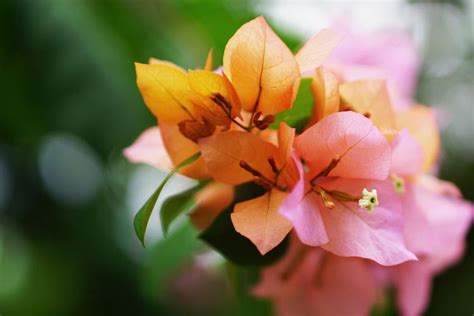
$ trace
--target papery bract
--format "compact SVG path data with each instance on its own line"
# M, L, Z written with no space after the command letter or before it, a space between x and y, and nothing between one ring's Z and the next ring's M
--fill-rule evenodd
M268 162L268 157L277 157L277 147L260 139L257 135L249 133L237 131L231 131L219 134L199 140L199 145L204 159L211 175L216 179L222 182L235 185L250 181L254 178L251 174L240 166L240 161L246 161L255 169L262 173L265 177L272 177L273 173L271 167Z
M340 102L339 89L337 79L334 74L322 67L317 67L311 86L312 93L314 97L314 106L312 115L307 125L310 126L319 121L323 118L339 111Z
M261 196L254 199L239 203L235 205L234 211L231 215L232 221L237 232L245 236L251 240L263 255L279 244L286 236L292 228L292 223L278 213L282 200L286 197L287 193L274 189Z
M263 270L261 280L253 290L254 295L269 299L275 304L276 313L280 316L303 315L363 315L368 314L376 299L376 284L369 265L362 259L354 258L344 258L336 256L319 249L305 247L294 239L286 256L274 265Z
M408 35L402 31L390 29L372 33L361 30L356 30L356 26L344 19L343 21L335 21L334 28L344 35L344 40L335 48L328 61L327 66L338 73L344 81L350 81L362 79L383 79L387 81L390 95L394 99L396 108L402 108L411 105L416 86L418 74L420 67L420 60L413 42Z
M463 253L465 245L465 236L472 221L473 207L471 203L459 199L430 192L422 188L415 187L415 199L411 206L424 215L431 233L426 239L430 252L425 256L421 258L419 262L405 263L392 269L394 284L397 289L397 299L399 307L403 314L409 316L420 315L427 306L433 277L448 266L458 261ZM417 229L416 225L411 225L413 230ZM417 233L413 231L413 236Z
M370 181L346 179L328 179L326 183L322 182L321 186L328 190L337 190L356 195L364 188L375 188L380 196L380 204L373 213L368 213L366 209L362 209L355 203L349 203L334 201L335 205L334 209L326 209L319 200L319 209L325 225L329 241L321 247L339 256L354 256L371 259L382 265L394 265L411 260L416 260L416 256L407 249L405 245L403 231L403 215L398 197L389 181Z
M317 201L318 197L314 194L306 194L305 189L305 184L304 173L302 164L298 161L297 166L299 175L299 179L295 186L282 203L280 210L280 213L290 220L293 224L299 238L304 244L314 246L319 246L328 242L328 238L324 224L320 213L317 209Z
M390 181L373 181L387 179L391 163L391 149L387 140L373 124L370 120L360 114L352 112L340 112L326 117L308 129L296 139L296 150L309 167L305 195L301 194L302 183L297 183L294 192L298 189L300 201L295 207L294 199L291 206L282 208L281 213L291 220L300 239L305 243L312 246L319 246L340 256L357 256L374 260L383 265L392 265L417 258L406 249L403 238L403 221L399 201ZM373 213L361 208L355 198L366 188L376 189L380 197L380 204ZM326 198L331 198L331 202L325 202ZM344 198L339 201L337 197Z
M295 131L282 122L277 133L278 146L263 140L258 136L250 133L235 131L230 131L199 140L202 154L212 176L221 181L231 184L237 184L250 181L256 181L268 190L265 194L257 198L236 204L231 217L233 225L238 232L251 240L263 255L278 245L292 228L292 224L278 212L282 202L289 193L284 190L292 190L299 177L297 166L298 161L295 157L291 157Z
M329 29L323 29L318 33L307 41L304 46L300 49L296 55L296 59L298 63L301 73L305 73L309 71L313 71L317 68L323 64L330 55L334 48L341 42L343 38L342 34L336 31Z
M143 132L135 141L132 145L124 149L123 153L128 160L135 163L144 163L165 171L171 170L174 166L164 146L161 134L159 127L151 127Z
M396 114L396 124L398 129L407 128L412 136L414 138L419 142L422 148L424 161L423 162L423 171L427 172L431 169L438 158L440 149L440 137L439 130L435 115L432 109L420 105L416 105Z
M234 191L233 186L217 182L212 182L195 194L196 206L189 215L190 219L194 226L201 230L206 229L223 210L231 205L234 198Z
M199 148L198 145L182 135L177 125L171 124L164 121L159 121L159 125L164 145L174 165L178 165L186 159L199 152ZM209 178L209 174L204 159L201 157L190 165L183 168L178 171L179 173L192 178L199 179L204 179Z
M342 103L342 107L347 106L360 113L363 114L369 115L372 122L381 130L391 130L395 128L394 114L393 111L385 81L381 80L359 80L341 84L339 88Z
M426 160L422 161L422 147L408 134L407 130L403 130L399 136L392 143L393 149L392 166L391 171L405 176L405 188L401 194L401 200L403 205L405 226L404 227L406 243L410 250L420 256L420 261L404 263L390 269L394 284L397 290L397 301L400 309L404 315L420 315L427 306L433 277L443 269L459 260L462 255L465 244L465 236L472 221L473 205L461 199L459 192L455 186L432 177L419 175ZM424 135L435 134L433 123L427 122L422 122L429 125L429 130L419 131ZM407 160L407 154L411 154L411 159Z
M390 173L394 174L407 176L416 174L420 173L422 169L423 159L423 155L422 148L416 140L411 137L407 129L403 129L397 137L391 142L392 152L392 157L391 162Z
M192 93L188 81L187 74L180 68L161 63L149 64L144 64L136 63L137 83L146 105L154 115L164 121L177 123L187 119L193 118L194 108L188 97Z
M298 153L301 157L308 165L310 169L310 175L315 176L328 166L337 155L341 160L331 172L330 176L340 176L346 178L354 178L383 180L387 178L390 165L390 146L385 138L370 121L370 120L359 114L351 112L340 112L328 116L296 138L295 145Z
M299 68L291 51L271 29L263 17L258 17L242 26L228 42L225 48L223 65L224 71L236 89L242 103L242 108L249 112L260 111L264 114L275 114L290 107L296 95L299 82Z

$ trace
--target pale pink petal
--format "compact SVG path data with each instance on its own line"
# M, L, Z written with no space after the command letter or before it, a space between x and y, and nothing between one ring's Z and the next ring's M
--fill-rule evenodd
M439 271L456 262L461 258L465 247L465 238L472 221L473 203L464 200L431 192L417 186L415 189L416 204L421 212L423 212L433 232L433 237L431 243L433 249L431 255L426 258L431 268L435 271Z
M317 204L316 200L318 197L313 193L307 194L305 197L305 187L303 167L299 159L295 160L300 175L300 179L287 197L286 197L281 206L279 212L293 223L296 232L300 240L305 244L313 246L318 246L327 243L328 239L324 225Z
M325 226L318 207L318 202L319 196L312 192L304 196L304 197L299 204L292 208L285 207L280 209L280 213L282 214L292 222L299 239L305 244L312 246L320 246L325 244L329 241Z
M345 258L327 254L319 267L319 273L314 281L315 286L311 288L312 315L324 316L343 315L369 315L371 310L377 299L377 291L375 279L366 261L358 258Z
M159 127L153 127L144 131L135 141L132 145L124 149L123 153L126 158L132 162L137 163L145 163L162 170L168 171L172 169L173 165L163 143Z
M316 286L315 282L319 273L326 254L325 252L318 249L311 249L301 258L296 262L288 276L285 275L287 281L279 295L274 300L275 308L277 316L308 316L319 315L312 304L315 298L311 290L312 288Z
M295 208L302 200L304 196L305 184L304 173L303 166L299 158L294 154L293 154L292 158L295 163L298 172L299 178L291 191L283 201L279 211L283 215L288 217L286 213L291 213L293 208Z
M353 178L383 180L387 178L391 161L391 149L389 143L380 131L373 125L371 121L362 115L354 112L339 112L326 117L308 129L302 134L296 138L295 145L297 152L306 162L310 168L310 175L315 176L328 167L334 158L340 157L340 161L335 168L331 171L330 176L338 176L346 178Z
M407 262L397 266L392 267L393 279L396 290L397 304L399 309L404 316L420 316L428 305L431 289L431 285L432 273L428 270L426 265L420 262Z
M394 265L410 260L416 260L416 256L407 249L404 242L403 229L403 217L399 199L390 181L371 181L340 179L329 179L319 184L326 190L338 190L356 196L360 195L364 188L377 190L380 204L370 213L365 209L361 209L356 202L341 202L335 201L335 206L332 210L325 207L319 202L321 212L329 239L328 243L321 247L337 255L348 257L355 256L370 259L387 266Z
M310 39L307 42L298 52L295 56L299 66L301 74L310 71L314 71L318 67L322 65L329 56L335 47L341 42L342 38L342 34L336 31L329 29L323 29L318 33Z
M287 280L281 276L284 275L293 268L292 265L295 259L300 253L304 247L295 236L291 235L290 244L284 256L274 264L263 269L262 270L259 282L256 286L252 288L252 294L258 297L267 298L278 296L283 286Z
M396 30L386 30L374 33L369 33L354 29L354 25L350 25L346 20L334 23L334 28L344 34L344 39L336 48L328 61L327 65L332 68L336 67L345 80L349 81L363 79L387 79L389 90L392 97L395 101L395 106L405 106L410 105L416 85L418 73L420 66L420 59L411 39L406 33Z
M344 258L333 255L318 248L303 247L295 237L292 241L288 254L279 262L274 265L263 270L263 278L253 292L260 297L270 299L274 305L276 314L280 316L349 315L367 315L376 301L376 285L370 262L356 258Z
M395 174L404 176L413 175L420 173L422 169L423 161L423 154L421 146L415 139L411 137L407 129L403 129L397 137L391 144L392 148L392 162L390 172Z
M417 189L411 184L407 182L405 189L405 193L401 196L402 206L404 217L404 229L405 241L408 249L417 255L425 256L431 254L433 250L432 240L436 237L432 229L424 212L422 211L425 205L421 204L417 195Z
M424 218L423 222L413 222L413 215L406 217L406 227L407 245L412 244L417 237L423 239L426 245L431 247L430 252L424 256L419 262L408 262L392 268L393 279L397 292L397 303L404 316L420 316L428 305L432 279L436 274L459 260L464 252L466 235L472 221L472 213L473 207L471 203L456 197L443 195L436 191L432 192L416 184L411 191L410 204L404 203L411 208L409 212ZM426 226L430 231L426 232Z
M462 198L462 194L458 187L454 183L447 181L442 180L428 174L424 174L417 177L416 182L419 186L433 193L450 196L456 198Z

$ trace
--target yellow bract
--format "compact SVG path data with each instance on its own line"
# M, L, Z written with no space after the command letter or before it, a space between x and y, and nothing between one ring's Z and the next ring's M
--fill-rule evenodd
M224 76L211 72L203 70L191 70L188 74L189 83L191 88L195 93L190 96L191 100L195 107L195 111L199 114L200 117L205 117L207 121L219 126L226 126L230 124L229 116L233 118L240 115L240 106L238 98L232 86ZM229 115L224 111L226 111L222 105L220 106L214 101L211 99L218 94L221 96L227 101L229 106L228 111Z
M186 73L176 66L172 66L162 62L153 64L145 64L135 63L137 75L137 83L145 103L152 113L157 117L164 121L177 123L184 120L193 118L194 110L189 98L191 91Z

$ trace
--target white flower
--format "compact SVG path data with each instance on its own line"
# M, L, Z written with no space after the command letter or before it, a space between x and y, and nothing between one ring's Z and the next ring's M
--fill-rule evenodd
M372 212L377 205L378 207L379 203L376 189L372 189L371 191L368 191L365 187L362 192L363 195L361 199L359 199L358 203L361 208L365 208L370 212Z

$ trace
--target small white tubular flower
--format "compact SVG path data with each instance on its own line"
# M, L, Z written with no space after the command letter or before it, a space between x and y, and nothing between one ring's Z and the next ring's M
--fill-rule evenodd
M405 193L405 182L403 178L396 175L392 175L391 177L392 183L397 193L401 194Z
M361 208L365 208L370 212L372 212L379 204L377 193L376 189L372 189L371 191L368 191L365 187L362 192L363 195L361 199L359 199L358 203Z

